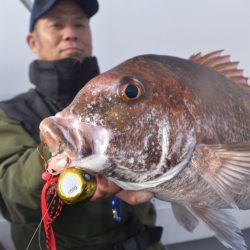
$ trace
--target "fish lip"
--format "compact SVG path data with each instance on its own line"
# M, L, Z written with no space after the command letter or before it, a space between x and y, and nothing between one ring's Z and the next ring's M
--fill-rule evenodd
M80 159L71 161L69 164L69 166L75 167L82 168L88 172L91 173L99 173L106 169L106 163L110 162L109 161L109 159L107 155L105 154L93 154Z
M107 129L97 125L85 122L79 121L78 117L72 117L54 116L45 119L40 125L40 135L41 141L49 150L52 154L53 157L64 153L71 161L75 160L79 160L87 157L91 155L99 154L103 154L106 150L110 139L110 133Z
M63 143L61 139L64 136L60 135L61 132L56 123L54 123L52 118L51 117L47 117L49 118L46 118L41 122L39 126L40 132L40 138L42 145L46 147L50 152L52 155L53 156L60 154L63 150Z

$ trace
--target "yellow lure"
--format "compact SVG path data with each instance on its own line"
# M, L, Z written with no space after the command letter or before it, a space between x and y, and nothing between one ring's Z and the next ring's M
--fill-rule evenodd
M96 181L95 177L84 171L84 170L73 167L70 167L61 173L58 179L57 188L57 193L60 199L67 204L73 204L82 201L86 200L85 201L90 199L94 193L96 189Z

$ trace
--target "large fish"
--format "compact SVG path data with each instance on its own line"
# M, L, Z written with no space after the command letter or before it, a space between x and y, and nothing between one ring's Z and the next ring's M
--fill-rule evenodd
M55 174L59 174L66 166L75 166L94 172L100 172L126 190L148 190L154 192L157 198L171 202L174 214L178 222L188 230L193 231L199 221L203 221L215 234L218 239L227 247L237 250L244 250L246 246L236 222L224 208L250 209L250 87L241 70L237 69L237 62L231 62L228 56L222 56L220 50L206 55L196 54L188 60L169 56L145 55L135 57L96 77L86 84L68 107L54 116L44 119L40 125L41 140L53 154L48 169Z

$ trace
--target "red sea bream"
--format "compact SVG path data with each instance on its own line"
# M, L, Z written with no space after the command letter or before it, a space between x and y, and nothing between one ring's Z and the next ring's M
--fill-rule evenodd
M220 50L206 55L196 54L188 60L169 56L145 55L135 57L96 77L86 84L68 107L54 116L44 119L40 125L42 143L53 153L49 165L49 171L58 175L66 166L76 166L92 172L101 173L121 187L128 190L148 190L154 193L157 198L171 202L174 214L178 222L188 230L192 232L200 220L204 222L225 246L237 250L245 250L246 246L237 223L225 208L242 209L250 209L250 87L241 70L237 69L237 62L231 62L228 56L222 56Z

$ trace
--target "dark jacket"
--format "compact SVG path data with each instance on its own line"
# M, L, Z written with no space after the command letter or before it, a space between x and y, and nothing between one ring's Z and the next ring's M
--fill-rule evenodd
M73 59L67 59L54 62L34 61L30 68L30 78L35 88L10 100L0 103L0 208L3 215L11 224L12 235L16 248L21 250L26 249L34 233L35 235L29 249L39 249L39 243L45 250L45 238L42 228L35 232L41 220L40 203L41 190L44 183L40 176L44 170L44 164L37 149L40 142L38 127L41 120L46 117L53 115L68 105L75 95L86 82L99 73L98 67L95 58L88 58L82 65ZM64 204L62 213L53 224L54 231L56 239L57 249L111 250L113 245L128 239L145 229L145 225L153 226L155 219L155 211L151 203L132 207L122 202L122 222L117 222L112 218L111 199L107 199L97 202L80 203L70 206ZM48 159L49 153L40 145L40 152ZM161 249L156 247L146 249Z

